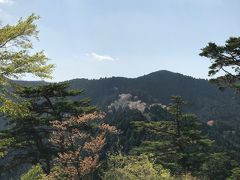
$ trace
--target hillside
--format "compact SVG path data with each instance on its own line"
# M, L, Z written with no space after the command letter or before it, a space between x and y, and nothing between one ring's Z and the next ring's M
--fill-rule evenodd
M124 78L120 77L104 78L97 80L78 79L70 80L71 87L75 89L84 89L85 93L84 97L90 97L92 101L103 109L104 109L122 93L131 93L131 94L139 97L139 99L148 103L156 103L169 104L171 95L181 95L187 102L186 110L195 113L202 118L202 120L206 121L210 119L226 121L240 121L238 118L240 114L238 105L233 92L229 90L225 90L224 92L218 90L217 87L207 82L207 80L197 79L177 73L166 71L158 71L136 78Z
M136 103L144 105L150 105L154 103L159 103L165 105L170 103L171 96L180 94L187 103L183 111L195 113L203 123L202 130L203 134L207 136L216 143L211 147L217 152L226 152L233 159L237 161L240 159L239 152L240 145L239 138L240 116L238 103L234 93L231 90L219 91L217 87L211 84L207 80L197 79L177 73L166 71L158 71L136 78L125 78L121 77L103 78L96 80L80 79L76 79L68 81L71 89L84 89L84 95L73 97L76 100L87 97L92 99L92 104L97 105L103 110L110 113L106 113L106 122L113 126L116 126L122 133L116 137L119 139L117 141L115 135L109 139L105 151L112 151L119 146L124 153L129 153L131 149L145 147L140 145L144 139L151 137L144 133L138 136L132 126L134 122L138 125L136 122L156 123L156 128L161 123L170 122L171 116L163 106L158 106L156 110L150 106L142 111L138 108L135 109L121 108L109 111L108 107L119 101L121 97L130 97L132 107ZM7 172L3 177L12 177L22 173L27 164L23 164L15 169L17 170ZM30 82L19 81L20 84L30 86L42 85L46 83L42 81ZM0 162L2 167L9 159L4 159ZM0 123L0 129L4 127L3 119ZM214 126L205 122L214 122Z
M137 96L143 101L150 104L153 103L157 103L168 104L172 95L180 95L187 102L186 111L196 113L203 121L214 120L220 120L229 124L240 122L240 118L239 105L236 100L233 92L229 90L225 90L224 92L218 90L217 87L211 84L207 80L197 79L177 73L163 70L155 72L136 78L127 78L121 77L103 78L91 80L85 79L75 79L68 81L73 89L84 89L84 97L88 97L92 99L92 104L97 105L102 109L106 110L107 106L117 99L119 94L124 93L129 93L135 96ZM18 82L22 84L29 85L43 84L42 80L38 82L31 82Z

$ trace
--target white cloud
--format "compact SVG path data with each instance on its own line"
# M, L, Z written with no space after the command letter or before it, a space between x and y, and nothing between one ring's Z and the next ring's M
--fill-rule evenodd
M12 0L0 0L0 4L9 4L10 5L14 3L14 1Z
M101 61L114 61L119 59L117 58L115 58L108 55L100 55L95 53L91 53L89 54L85 54L88 56L94 59L94 60Z

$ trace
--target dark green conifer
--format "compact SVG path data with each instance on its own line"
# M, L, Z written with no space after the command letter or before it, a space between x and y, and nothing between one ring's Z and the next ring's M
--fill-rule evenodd
M184 114L182 108L184 104L185 104L181 97L175 96L172 99L173 103L168 107L168 111L172 117L167 120L154 121L144 122L134 122L134 126L135 126L138 132L145 132L145 139L140 147L133 150L133 152L144 153L153 153L157 157L156 160L167 168L171 169L173 173L178 174L178 173L191 172L193 173L198 171L202 163L206 157L208 148L211 145L212 141L206 137L202 135L201 130L201 124L195 115L191 114Z
M69 83L53 83L34 87L18 87L17 93L28 102L29 114L24 117L15 118L8 117L10 118L9 122L10 128L1 133L1 139L12 139L11 143L8 143L1 147L1 150L7 152L11 158L12 156L12 161L4 165L0 169L4 171L22 163L28 163L35 164L40 163L46 173L50 172L52 158L57 154L60 150L53 146L48 139L52 129L50 122L54 120L64 121L64 119L73 116L78 116L96 110L95 107L90 106L89 99L85 99L77 101L71 100L71 97L76 97L82 94L82 91L69 90Z

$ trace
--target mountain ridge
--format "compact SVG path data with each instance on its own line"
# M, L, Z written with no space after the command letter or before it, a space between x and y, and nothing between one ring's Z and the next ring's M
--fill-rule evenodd
M99 106L103 110L107 110L107 106L117 99L120 93L129 93L140 98L139 99L149 104L156 103L169 104L172 95L181 95L187 103L186 110L197 114L204 122L210 119L217 120L221 120L229 123L235 121L240 123L240 113L238 110L240 106L235 98L234 92L228 89L222 93L215 85L209 83L208 80L202 79L197 79L193 77L165 70L161 70L134 78L117 77L94 79L91 80L83 78L72 79L64 82L69 82L71 89L84 89L84 95L76 98L88 97L92 99L92 104ZM22 84L33 85L49 83L42 81L17 81Z
M160 70L152 73L134 78L117 77L94 79L95 80L79 79L75 79L68 81L73 89L85 89L85 97L89 97L93 100L93 104L96 104L106 111L106 107L112 102L117 99L119 94L124 93L129 93L139 97L143 102L152 103L159 102L165 104L170 103L171 96L176 95L182 96L188 103L187 109L191 112L195 113L205 120L210 119L226 119L226 117L234 119L240 115L236 110L240 107L235 99L233 91L228 89L223 92L219 91L217 87L213 84L211 84L205 79L199 79L189 76L164 70Z
M102 79L117 78L132 79L136 79L141 78L147 76L156 75L154 74L159 74L159 75L163 73L168 74L172 74L181 75L187 77L189 77L195 79L202 80L206 80L208 79L201 78L191 77L193 76L183 74L181 73L171 71L167 70L159 70L157 71L151 72L147 74L141 75L136 77L132 77L116 76L108 77L92 78L94 79L88 78L76 78L68 80L61 81L59 82L64 82L78 80L98 80Z

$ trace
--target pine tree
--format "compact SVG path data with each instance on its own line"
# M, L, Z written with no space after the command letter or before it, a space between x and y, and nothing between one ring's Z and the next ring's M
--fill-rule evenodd
M88 99L76 101L68 99L81 95L82 91L69 90L69 83L55 83L32 87L19 87L17 93L28 102L29 114L23 117L9 117L10 128L4 131L0 134L3 141L9 142L2 145L0 150L9 156L13 156L12 161L1 167L1 171L12 169L13 167L25 162L33 164L38 163L42 165L43 169L46 173L50 173L51 161L57 153L60 150L53 145L48 139L53 130L50 122L56 120L63 121L73 116L77 116L97 110L95 107L90 106ZM11 143L8 141L11 140Z
M139 133L145 132L145 139L140 147L133 150L133 152L138 153L153 153L156 157L157 162L163 165L167 168L171 169L172 173L179 174L189 172L193 173L198 171L202 163L206 157L207 149L211 145L212 141L206 137L202 135L201 130L201 124L194 114L185 114L182 109L185 102L180 97L176 96L172 98L173 103L168 107L168 111L172 117L170 119L166 120L143 122L134 122L134 125Z
M229 87L239 91L240 89L239 81L240 79L240 37L230 37L226 42L224 46L220 46L215 44L215 43L210 42L207 46L203 48L201 53L199 55L210 59L211 61L211 66L209 67L209 71L208 75L212 77L215 77L210 80L210 81L217 84L220 88L224 88ZM215 76L219 74L221 75L219 76Z

